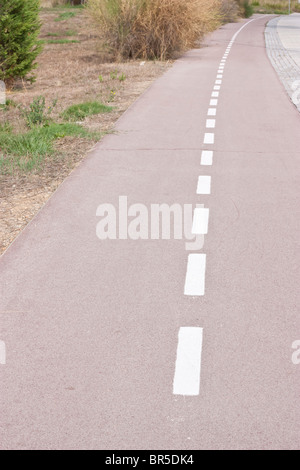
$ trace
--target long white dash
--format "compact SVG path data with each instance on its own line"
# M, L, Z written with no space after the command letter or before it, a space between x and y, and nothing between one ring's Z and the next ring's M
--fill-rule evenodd
M205 150L206 151L202 151L201 160L201 165L206 166L211 166L213 163L213 151L209 151Z
M207 119L206 122L206 128L215 128L216 124L216 120L214 119Z
M5 365L6 363L6 346L4 341L0 341L0 363L1 365Z
M197 194L200 195L207 195L211 194L211 176L203 175L202 175L198 177Z
M204 144L214 144L214 133L205 133L204 138Z
M208 234L209 213L209 209L207 208L196 208L194 211L194 215L192 229L192 234L199 235L204 235Z
M175 371L173 385L173 395L192 396L198 396L200 393L201 367L203 336L203 328L195 327L182 327L179 331Z
M204 296L205 292L205 283L206 261L206 254L195 254L190 254L188 258L187 270L186 275L184 291L184 295L189 296Z

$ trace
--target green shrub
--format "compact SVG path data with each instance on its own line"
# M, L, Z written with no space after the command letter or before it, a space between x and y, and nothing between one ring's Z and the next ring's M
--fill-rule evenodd
M42 47L38 39L41 24L39 20L39 0L0 0L0 80L2 80L10 87L16 79L25 77L36 67L35 60L38 55L41 51Z

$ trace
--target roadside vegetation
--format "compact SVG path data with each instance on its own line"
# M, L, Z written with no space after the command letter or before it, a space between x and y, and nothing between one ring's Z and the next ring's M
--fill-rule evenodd
M32 81L34 80L34 75L28 76L36 67L35 60L41 51L42 47L38 40L38 36L40 32L41 24L39 18L39 0L34 0L3 0L0 4L0 79L6 83L6 86L12 86L16 79L27 77Z
M101 33L101 46L114 60L141 59L151 60L156 59L164 60L169 59L186 50L195 46L207 32L212 31L225 22L235 21L241 16L248 17L252 15L253 10L248 0L184 0L130 0L86 0L87 9L98 26Z
M289 0L251 0L251 5L255 13L272 14L289 14ZM291 0L291 12L300 12L300 5L298 0Z
M88 0L87 5L88 10L97 23L102 34L102 46L116 59L159 59L164 60L172 57L175 52L180 52L193 46L205 33L214 29L219 25L221 20L219 0L161 0L133 0L129 2L125 0Z
M104 134L111 132L116 121L123 113L150 84L172 65L172 60L188 48L199 44L204 34L226 22L237 21L239 17L248 15L249 2L234 0L178 0L87 0L83 6L80 0L41 0L41 9L38 0L1 0L0 6L0 78L6 84L6 102L1 104L3 84L0 86L0 255L59 185L82 160L86 154Z

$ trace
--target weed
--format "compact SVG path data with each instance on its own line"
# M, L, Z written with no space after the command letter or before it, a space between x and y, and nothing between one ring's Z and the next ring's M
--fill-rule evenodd
M123 72L118 78L120 82L122 82L126 80L126 76Z
M116 69L115 71L113 71L110 73L110 77L112 80L116 80L118 77L118 72Z
M113 102L115 100L116 94L117 93L115 89L111 89L109 94L108 101L109 102Z
M84 120L87 116L92 115L103 113L107 113L111 112L113 108L105 105L96 101L92 102L89 102L78 104L73 105L66 109L61 115L62 118L69 121L79 121Z
M57 103L57 99L53 101L51 105L46 108L45 98L44 96L40 96L33 100L33 102L29 105L29 109L24 106L19 106L20 112L26 123L29 128L33 128L35 126L41 126L46 124L49 122L50 116Z
M0 106L0 110L7 111L11 107L17 107L17 103L11 99L7 99L5 104L1 104Z

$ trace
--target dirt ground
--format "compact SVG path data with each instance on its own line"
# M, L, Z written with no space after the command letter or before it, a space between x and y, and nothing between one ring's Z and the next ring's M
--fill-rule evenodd
M57 44L45 44L43 52L38 58L37 79L34 84L18 83L6 97L17 104L29 105L36 97L43 95L49 105L56 97L58 101L53 113L53 119L60 122L59 114L71 104L97 100L114 107L113 113L87 117L83 124L88 129L103 132L110 132L118 118L149 86L157 78L170 67L172 63L148 62L109 63L100 49L97 30L84 10L76 9L76 16L63 21L55 21L64 10L42 9L41 14L42 26L41 39L66 39L79 41L79 43ZM0 254L2 254L20 232L39 210L55 190L68 175L84 158L87 153L96 143L90 140L71 137L66 137L57 141L55 145L56 153L55 157L49 157L39 169L31 173L0 174ZM0 124L8 121L16 130L23 131L25 127L18 108L10 107L8 111L0 111ZM127 77L123 82L117 78L123 74Z

